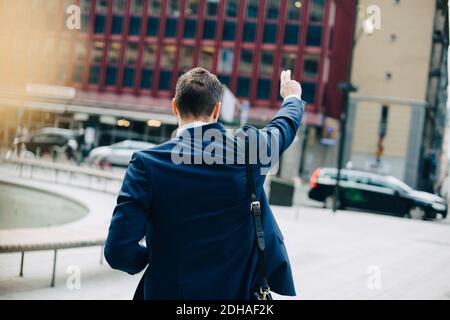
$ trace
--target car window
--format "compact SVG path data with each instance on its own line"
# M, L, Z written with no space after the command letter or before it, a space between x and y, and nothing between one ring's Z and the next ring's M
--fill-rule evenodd
M392 189L395 189L391 184L384 180L379 178L375 178L371 177L369 180L369 185L376 186L376 187L380 187Z

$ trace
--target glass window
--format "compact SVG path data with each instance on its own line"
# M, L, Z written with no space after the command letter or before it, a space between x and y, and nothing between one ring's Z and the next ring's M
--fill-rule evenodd
M125 5L125 1L123 0L114 0L113 3L113 11L114 13L123 14Z
M284 70L291 70L294 75L295 73L295 68L296 60L297 56L295 52L284 52L282 55L281 65L281 69Z
M195 38L196 33L197 19L188 17L185 19L184 38L190 39Z
M275 43L276 41L277 28L277 24L275 23L266 23L264 26L263 43Z
M149 14L159 16L161 9L161 1L163 0L149 0L148 4L149 8Z
M141 71L141 80L140 87L143 89L147 89L151 88L152 82L152 80L153 70L144 68Z
M129 25L129 32L128 30L129 35L139 35L141 28L141 17L139 16L130 16Z
M199 0L188 0L187 6L186 9L186 15L190 16L188 15L194 16L198 15L199 11Z
M131 14L136 15L140 15L142 14L143 4L143 0L131 0Z
M226 0L226 11L225 13L227 17L237 17L238 5L238 0Z
M271 84L272 80L269 78L258 78L257 87L257 93L256 98L259 99L269 99L271 94Z
M213 20L206 19L204 22L204 28L203 35L203 39L215 39L216 23L216 22L217 21Z
M100 41L95 41L93 44L92 57L91 59L92 63L100 63L102 59L104 46L105 46L104 42Z
M206 15L209 16L216 16L218 12L218 5L219 1L217 0L207 0Z
M259 0L247 0L246 17L249 18L257 18L258 14Z
M105 21L106 23L105 16L103 15L98 15L98 13L95 17L94 33L104 33L105 31Z
M224 48L220 50L218 65L218 72L224 74L228 74L232 73L234 56L234 53L232 48Z
M89 76L89 80L88 80L90 84L97 84L99 81L99 75L100 67L96 65L91 65L90 68Z
M324 0L312 0L311 3L309 20L313 22L319 22L323 20L324 10Z
M253 42L255 41L256 33L256 23L252 22L245 22L244 24L243 37L243 41L246 42Z
M284 40L284 44L288 44L295 45L298 43L299 33L300 28L298 24L299 23L287 23L285 29Z
M313 103L315 102L315 98L316 84L312 82L303 82L302 85L302 99L308 103Z
M121 43L118 41L112 41L110 44L108 52L108 64L117 64L119 61L120 51L121 47Z
M311 46L320 47L321 46L322 26L310 25L308 27L306 44L307 46Z
M251 74L252 69L253 51L248 49L242 49L241 52L240 61L240 65L239 74Z
M169 0L168 3L168 15L174 17L178 17L180 16L179 3L181 1L177 0Z
M246 98L249 96L250 86L250 77L248 76L240 76L238 77L237 86L237 96Z
M106 14L108 6L108 1L106 0L100 0L96 1L96 12L99 13Z
M223 32L222 36L222 40L227 41L233 41L235 40L235 36L236 22L234 21L225 21L224 24Z
M301 17L301 9L302 5L301 1L297 0L288 0L287 17L288 20L299 20Z
M167 18L166 23L165 37L172 37L172 38L176 37L177 27L177 18L169 18L171 17Z
M279 11L279 7L280 1L278 0L266 0L266 19L277 19L278 17Z
M106 75L105 84L108 85L114 85L116 84L117 68L116 66L107 66L106 71Z
M259 74L262 76L269 76L271 77L273 73L273 62L274 54L271 52L262 52L261 57L259 69Z
M157 17L149 17L148 20L147 26L147 30L146 34L149 36L156 36L158 32L159 26L159 18Z
M123 86L128 87L133 87L134 81L135 68L126 67L124 69L123 82Z
M162 69L171 70L172 70L173 67L175 63L175 57L176 47L173 45L164 45L162 51L161 56L161 60L160 65Z
M185 71L191 69L193 65L193 56L194 48L191 46L184 46L181 48L180 57L180 69L181 71Z
M112 19L112 24L111 33L114 34L119 34L122 32L123 16L120 16L114 15Z
M304 65L303 76L306 77L311 78L315 78L317 75L320 56L316 54L306 54L304 58Z
M201 51L200 53L199 66L209 70L212 68L214 55L214 50L215 50L213 46L204 46Z
M136 63L137 57L138 43L134 42L129 42L131 43L128 43L125 60L126 65L133 65Z
M156 49L156 44L146 44L145 49L144 47L143 62L143 66L146 68L153 68L155 63Z

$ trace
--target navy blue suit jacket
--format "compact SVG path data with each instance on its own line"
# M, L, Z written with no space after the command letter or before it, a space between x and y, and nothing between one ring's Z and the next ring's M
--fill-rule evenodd
M250 211L250 196L248 191L245 164L175 164L171 156L181 137L176 137L156 147L135 153L130 162L117 200L104 250L105 257L111 267L132 274L138 273L148 266L142 281L143 297L147 299L250 299L252 290L259 286L258 262L253 223ZM271 290L283 295L296 295L289 261L282 234L275 220L263 189L265 177L260 171L262 164L253 165L256 191L262 207L266 247L266 269ZM293 97L285 100L274 119L262 130L247 126L240 130L254 133L259 137L266 133L273 133L277 140L276 151L282 153L292 142L301 124L305 103L299 99ZM192 148L192 153L208 151L214 142L201 139L199 146ZM219 122L200 127L202 131L214 128L230 138L230 134ZM145 236L146 247L140 243ZM238 139L233 132L231 139ZM193 132L193 128L187 130Z

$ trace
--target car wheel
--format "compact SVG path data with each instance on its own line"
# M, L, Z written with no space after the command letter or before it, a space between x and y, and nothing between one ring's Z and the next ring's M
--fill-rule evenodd
M333 208L334 200L334 195L330 195L325 198L323 207L327 209L331 209ZM340 208L340 202L338 199L337 203L337 207Z
M426 214L425 210L422 207L416 206L410 208L408 213L405 216L408 218L412 219L425 220L426 218Z

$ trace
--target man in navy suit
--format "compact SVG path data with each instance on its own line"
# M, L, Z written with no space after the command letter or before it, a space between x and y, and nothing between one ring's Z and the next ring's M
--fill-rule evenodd
M135 153L130 162L117 200L104 250L105 257L111 267L132 274L136 274L147 268L135 296L146 299L252 299L252 292L258 288L262 276L258 270L258 257L250 206L250 194L247 187L246 167L239 152L242 135L253 137L252 147L258 157L264 148L273 159L287 149L294 139L301 124L305 103L301 98L301 85L296 81L290 79L290 71L282 71L280 93L284 100L276 116L261 130L247 126L234 133L227 131L222 124L217 122L220 112L223 88L216 76L201 68L195 68L181 76L177 83L175 97L172 102L172 110L179 120L179 126L176 137L156 147ZM261 203L263 229L265 233L265 269L271 290L282 295L296 295L289 261L282 234L275 220L263 189L266 171L273 163L256 159L252 167L257 198ZM146 245L140 244L144 236Z

